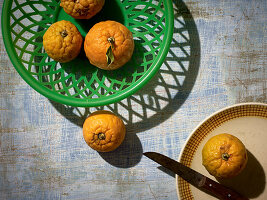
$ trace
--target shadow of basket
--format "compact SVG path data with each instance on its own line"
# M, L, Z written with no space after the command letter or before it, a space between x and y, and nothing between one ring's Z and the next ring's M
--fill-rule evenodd
M197 77L200 63L200 43L199 36L195 22L190 12L184 2L180 0L174 0L174 6L175 24L173 37L170 49L164 63L156 75L150 81L146 86L133 95L117 103L94 108L89 108L73 107L60 104L50 100L55 109L70 121L78 126L82 127L84 121L90 114L96 110L109 110L119 116L126 123L127 133L128 136L120 147L116 150L107 154L99 153L102 158L112 165L123 168L131 167L137 164L141 159L143 151L141 143L136 134L150 129L165 121L175 113L182 105L186 100L190 93Z
M114 156L103 156L104 159L116 166L123 167L129 167L133 166L140 161L142 154L142 145L136 134L149 129L165 121L175 113L186 100L192 89L198 73L200 57L200 42L196 26L192 16L184 3L179 0L175 0L174 5L175 23L174 36L172 40L171 46L165 61L158 72L146 86L135 94L117 103L99 107L83 108L63 105L50 100L55 109L67 119L78 126L82 127L84 121L92 111L105 109L109 110L122 118L126 124L128 136L124 144L117 151L118 162L114 162ZM90 80L92 74L96 73L93 66L89 69L84 67L83 70L71 73L68 65L63 66L51 60L43 50L42 37L45 31L54 21L52 13L59 7L59 0L49 2L43 1L29 1L23 0L24 4L13 0L11 23L14 30L17 30L10 35L14 38L13 45L19 58L22 62L25 68L21 72L31 74L32 78L31 81L38 80L47 89L53 90L64 95L72 96L73 91L68 89L73 85L74 80L81 80L80 76L86 76L86 80ZM136 57L131 62L139 62L135 70L137 77L134 81L138 78L140 66L144 63L138 59L144 53L154 52L159 53L159 46L157 42L152 42L151 50L137 48ZM149 24L149 26L157 26L156 37L160 31L161 33L164 26L158 26L158 22ZM114 71L108 74L112 78L120 76L120 71ZM83 88L87 83L81 82L73 90ZM131 73L125 65L122 69L128 77ZM81 65L87 66L88 60L81 59ZM149 65L150 67L154 57L148 56ZM147 12L158 11L158 7L154 7ZM25 10L30 10L25 16ZM127 77L123 83L127 84ZM84 58L83 52L79 55ZM102 71L100 77L106 72ZM89 97L85 92L84 96ZM164 21L159 23L163 25ZM134 156L134 159L128 160ZM135 43L137 47L139 43ZM161 40L159 36L158 41Z
M92 111L105 109L112 111L122 118L127 125L128 129L134 129L136 133L147 130L163 122L170 117L177 111L186 100L194 85L198 73L200 61L200 41L196 25L190 12L184 3L184 2L177 0L174 3L175 25L173 39L167 56L164 63L158 72L150 81L146 86L133 95L117 103L94 108L89 108L73 107L50 101L53 106L64 116L73 123L81 127L84 121Z

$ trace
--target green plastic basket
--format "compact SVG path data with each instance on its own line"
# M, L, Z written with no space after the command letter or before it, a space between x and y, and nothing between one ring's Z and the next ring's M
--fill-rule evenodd
M23 79L34 89L51 100L64 104L77 107L86 107L101 106L117 102L131 95L144 86L155 74L162 64L168 52L172 38L174 20L172 2L171 0L106 0L104 7L97 15L88 20L76 20L65 13L63 9L59 6L60 0L54 0L50 1L44 0L5 0L3 5L2 16L2 30L5 46L8 54L14 66ZM135 44L135 50L131 60L124 66L118 70L110 71L101 70L91 65L85 55L83 50L75 60L64 64L56 62L48 57L43 48L42 41L42 36L50 25L55 22L65 19L74 23L84 37L92 26L99 21L110 20L114 20L122 23L133 33Z

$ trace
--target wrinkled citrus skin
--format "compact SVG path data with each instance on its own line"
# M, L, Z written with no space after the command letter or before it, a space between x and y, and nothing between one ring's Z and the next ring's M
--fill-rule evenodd
M77 28L76 29L75 25L68 21L63 20L55 23L50 26L45 33L43 37L43 45L45 50L49 57L53 58L56 61L63 63L69 62L70 61L77 57L80 52L83 40L81 35Z
M64 11L71 16L76 19L89 19L98 13L102 8L104 6L105 0L61 0L60 6L63 7Z
M93 113L85 120L85 121L83 125L83 136L87 144L92 148L97 151L102 152L107 152L112 151L119 147L125 138L126 130L125 126L122 120L110 111L97 111ZM104 134L104 138L101 138L102 134Z
M204 146L202 150L202 163L209 173L214 176L220 178L231 178L239 174L245 167L247 163L247 152L245 147L243 143L236 137L230 134L224 133L211 137ZM229 159L223 159L224 155L229 155Z
M123 25L117 22L113 21L103 21L105 22L100 22L96 24L90 29L85 38L84 47L85 53L91 64L102 69L109 70L113 70L117 69L121 67L125 64L131 59L134 49L134 43L133 36L129 29ZM110 38L114 38L114 48L112 48L112 52L114 56L114 62L108 66L107 60L106 53L108 49L111 45L108 39Z

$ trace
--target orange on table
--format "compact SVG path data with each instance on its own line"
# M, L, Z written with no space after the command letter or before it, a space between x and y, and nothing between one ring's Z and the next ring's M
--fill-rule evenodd
M133 36L130 30L122 24L118 22L114 21L104 21L96 24L90 29L85 38L84 47L85 53L91 64L102 69L109 70L114 70L119 68L125 64L131 59L134 49L134 43Z
M68 21L64 20L55 23L50 26L45 33L43 37L43 45L45 50L49 57L53 58L56 61L63 63L68 62L72 60L77 57L80 52L82 44L83 39L80 33L76 27L75 25Z
M239 174L245 167L247 163L248 158L246 149L243 143L236 137L231 134L223 133L212 137L207 141L202 150L202 163L209 173L214 176L220 178L230 178L235 176Z
M109 111L101 110L102 111L97 111L92 113L85 121L83 125L83 136L87 144L92 148L97 151L102 152L107 152L112 151L119 147L125 138L126 130L125 126L122 120L117 116L113 113Z
M71 16L76 19L89 19L98 13L102 8L104 6L105 0L61 0L60 6L63 7L64 11Z

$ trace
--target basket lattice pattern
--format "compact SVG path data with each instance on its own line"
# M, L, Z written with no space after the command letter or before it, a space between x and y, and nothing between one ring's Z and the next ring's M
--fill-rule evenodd
M165 45L163 42L164 32L166 28L166 14L167 10L164 9L164 0L146 0L148 1L140 0L133 1L127 0L115 0L121 9L122 7L124 18L124 23L133 34L135 42L135 50L132 58L126 65L119 69L114 71L106 71L98 69L90 64L83 51L80 54L73 62L63 64L56 62L48 57L43 48L42 41L42 37L48 27L57 20L58 12L62 12L58 0L47 1L43 0L35 0L31 1L25 0L13 0L10 15L10 25L12 44L20 62L27 72L27 77L23 77L25 80L34 78L34 83L49 90L48 97L57 96L64 96L61 100L63 104L70 104L63 99L79 99L80 102L87 102L86 106L98 106L98 100L116 97L121 94L125 94L124 98L133 93L127 91L139 82L142 82L153 69L153 62L158 62L157 58L161 48ZM81 106L78 102L77 106Z

